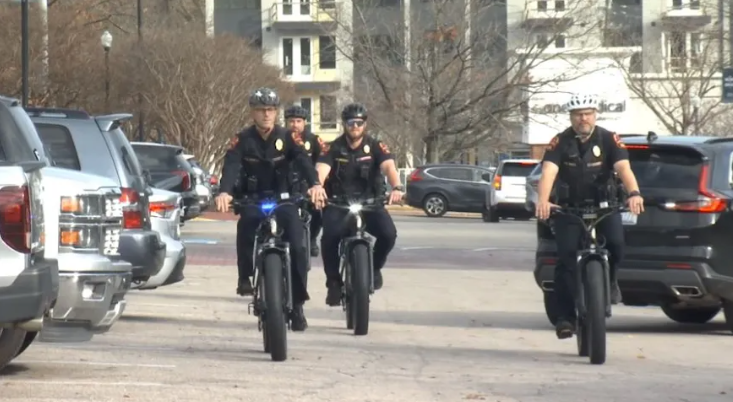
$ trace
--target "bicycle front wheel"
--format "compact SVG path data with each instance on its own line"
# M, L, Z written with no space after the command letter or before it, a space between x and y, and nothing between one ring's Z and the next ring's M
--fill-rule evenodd
M284 266L284 262L279 254L271 252L265 256L263 263L264 282L265 292L265 303L266 307L265 312L266 343L269 347L272 361L283 361L287 359L287 330L285 308L285 291L284 293L285 281L283 276Z
M354 335L366 335L369 329L370 303L370 295L371 267L369 264L368 248L366 244L354 244L351 253L350 267L351 271L350 279L351 291L349 303L349 307L353 322L354 328Z
M604 268L600 261L592 260L587 262L584 271L584 291L586 306L586 313L585 322L588 347L588 352L591 364L604 364L606 359L606 301L605 290L606 286Z

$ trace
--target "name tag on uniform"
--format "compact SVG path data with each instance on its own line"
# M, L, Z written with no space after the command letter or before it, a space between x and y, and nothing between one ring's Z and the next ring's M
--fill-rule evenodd
M373 158L370 156L363 156L365 157L361 157L357 159L357 161L370 160Z
M338 158L336 158L336 161L342 163L348 163L349 161L348 159Z

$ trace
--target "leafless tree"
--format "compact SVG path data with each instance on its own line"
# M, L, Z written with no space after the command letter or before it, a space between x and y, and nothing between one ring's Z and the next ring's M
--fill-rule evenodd
M660 21L662 28L662 37L658 44L647 44L643 49L639 49L630 59L619 60L617 64L624 74L627 85L631 92L638 97L670 134L681 135L692 135L708 131L706 125L720 120L721 115L733 113L733 106L722 104L722 67L730 64L730 55L726 52L720 53L722 43L728 43L729 33L727 28L721 30L721 25L712 23L712 16L717 15L717 9L711 5L718 2L703 1L704 8L700 9L700 17L685 21L679 18L677 22Z
M286 99L292 98L291 87L279 80L279 71L263 64L261 54L239 38L227 35L208 38L199 32L166 29L148 32L141 79L143 96L149 106L151 124L163 133L167 142L185 146L188 151L196 155L203 166L216 170L233 136L249 123L247 100L251 89L260 86L272 86L279 90L280 95Z
M536 80L529 86L528 75L533 68L549 60L563 57L566 52L565 44L575 41L579 45L591 31L598 29L594 12L585 1L569 2L567 10L537 10L537 2L529 2L525 10L507 10L506 2L433 0L428 2L413 1L409 19L404 17L405 9L385 6L383 0L364 0L354 3L353 20L341 22L350 37L340 45L341 54L355 63L355 97L368 102L375 111L376 129L396 148L406 152L410 151L422 161L433 162L453 157L464 150L489 143L500 145L511 142L508 127L521 123L520 106L535 88L542 88L542 82ZM575 78L568 76L552 80Z

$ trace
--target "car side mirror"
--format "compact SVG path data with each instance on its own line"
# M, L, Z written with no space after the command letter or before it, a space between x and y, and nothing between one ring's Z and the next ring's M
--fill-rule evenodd
M483 173L481 177L484 181L489 182L493 181L492 180L492 174L490 173Z

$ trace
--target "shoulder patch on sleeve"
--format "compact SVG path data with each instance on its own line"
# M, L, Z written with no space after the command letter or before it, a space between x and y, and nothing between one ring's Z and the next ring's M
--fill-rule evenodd
M558 144L560 139L560 135L558 134L552 139L546 148L547 151L551 151L555 149L556 148Z
M303 146L304 144L303 140L299 134L300 133L294 132L292 132L291 136L294 142L299 146Z
M618 134L614 133L613 134L613 138L616 146L619 148L625 149L626 147L626 146L623 142Z
M229 149L235 149L239 142L239 134L237 134L230 140Z
M317 137L317 140L321 150L321 154L324 154L329 152L330 148L330 146L322 140L321 136Z
M380 141L378 141L379 147L381 151L385 154L390 154L390 151L388 147L384 142Z

